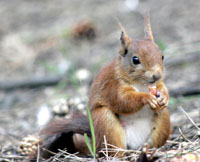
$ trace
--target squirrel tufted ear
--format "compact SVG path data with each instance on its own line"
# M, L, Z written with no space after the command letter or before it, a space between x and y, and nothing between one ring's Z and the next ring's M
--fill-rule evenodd
M154 41L154 38L152 33L150 21L150 17L149 13L146 13L144 16L144 25L145 39L147 39L153 41Z
M128 50L128 45L130 44L131 40L128 36L123 26L118 22L121 30L122 30L121 37L120 38L122 49L121 48L120 53L123 57L124 56L127 54Z

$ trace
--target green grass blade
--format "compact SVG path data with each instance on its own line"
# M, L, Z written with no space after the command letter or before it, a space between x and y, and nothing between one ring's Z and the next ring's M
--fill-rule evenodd
M84 137L85 141L89 150L93 157L95 157L95 155L92 150L90 142L88 137L86 133L85 132Z
M93 146L93 151L94 155L96 155L96 143L95 132L92 119L91 113L89 108L87 105L87 110L89 121L92 138ZM95 158L95 156L93 157Z

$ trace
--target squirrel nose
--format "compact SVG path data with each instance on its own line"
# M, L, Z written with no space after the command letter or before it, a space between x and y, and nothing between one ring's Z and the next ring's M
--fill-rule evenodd
M154 74L152 77L154 81L156 81L160 79L162 77L158 74Z

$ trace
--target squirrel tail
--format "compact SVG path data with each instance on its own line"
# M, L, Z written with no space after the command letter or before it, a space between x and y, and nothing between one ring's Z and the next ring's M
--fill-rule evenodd
M77 152L74 141L73 140L73 135L76 134L84 135L86 133L91 138L91 134L88 120L87 116L86 116L82 114L76 114L78 115L73 115L72 118L68 119L59 119L52 121L49 122L46 127L42 130L40 134L45 137L42 142L42 144L40 148L40 156L45 159L46 159L53 155L52 152L54 153L58 152L58 149L66 149L68 153L73 153ZM33 153L35 154L31 156L31 160L33 157L34 159L37 157L37 153Z

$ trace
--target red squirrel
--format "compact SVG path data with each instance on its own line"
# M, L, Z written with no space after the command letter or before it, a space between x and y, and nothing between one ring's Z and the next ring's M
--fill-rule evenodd
M145 16L145 38L141 40L132 40L127 34L124 28L120 25L122 31L120 39L121 45L121 49L118 56L113 61L107 65L98 73L93 82L90 89L89 104L95 130L96 140L96 148L98 152L103 148L105 148L104 141L104 137L105 135L107 143L123 149L138 149L146 143L151 147L159 147L165 144L170 134L170 120L167 106L169 101L169 97L167 89L164 83L164 72L163 61L164 57L161 51L154 41L153 35L151 29L149 17ZM86 133L90 136L90 130L87 116L81 115L75 115L70 119L65 119L52 122L47 125L47 127L42 130L42 134L46 135L47 137L43 142L42 148L45 148L55 152L59 149L67 148L68 151L72 153L77 151L84 154L90 153L89 152L82 134ZM50 155L47 152L42 154L47 157ZM152 89L153 85L156 89Z

